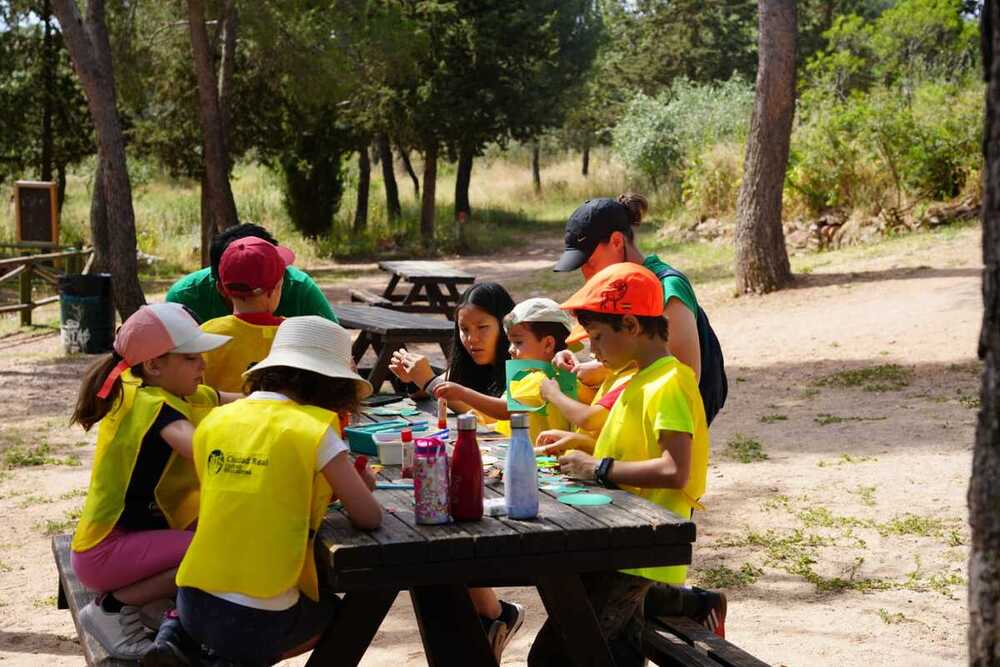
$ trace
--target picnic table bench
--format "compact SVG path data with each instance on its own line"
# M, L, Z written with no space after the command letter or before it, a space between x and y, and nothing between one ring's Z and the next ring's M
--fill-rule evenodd
M378 295L362 290L350 290L350 300L412 313L441 314L452 320L454 309L460 298L459 286L473 284L476 277L441 262L429 261L382 261L378 265L380 269L390 274L390 279L382 294ZM409 284L409 291L396 291L402 281Z
M372 348L376 355L376 361L366 377L377 392L385 380L394 378L389 369L392 353L399 348L412 343L435 343L439 345L446 359L450 356L454 324L437 318L353 303L349 304L332 304L343 328L360 330L352 346L352 357L358 365L368 349Z

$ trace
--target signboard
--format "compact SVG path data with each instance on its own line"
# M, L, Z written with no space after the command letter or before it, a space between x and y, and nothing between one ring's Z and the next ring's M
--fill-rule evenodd
M15 185L15 197L16 243L45 247L59 245L59 226L57 196L57 185L53 182L29 181L17 181Z

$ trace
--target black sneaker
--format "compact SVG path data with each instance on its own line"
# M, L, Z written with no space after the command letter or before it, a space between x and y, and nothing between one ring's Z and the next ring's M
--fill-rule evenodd
M201 650L197 642L186 633L175 610L167 613L159 628L152 645L143 656L141 663L143 667L188 667L201 664L200 654Z

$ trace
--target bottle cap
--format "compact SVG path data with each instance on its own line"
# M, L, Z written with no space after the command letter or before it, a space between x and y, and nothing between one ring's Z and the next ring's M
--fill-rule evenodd
M413 440L412 429L406 428L401 430L401 442L410 442Z
M476 430L477 426L477 421L475 415L470 413L466 413L458 416L457 420L458 426L458 430Z
M511 427L516 428L525 429L529 428L529 415L526 413L512 413L510 419Z

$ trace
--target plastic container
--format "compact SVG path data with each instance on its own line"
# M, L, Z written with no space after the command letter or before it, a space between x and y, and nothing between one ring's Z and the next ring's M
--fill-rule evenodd
M380 432L400 431L402 428L412 426L407 420L397 419L384 422L350 426L344 429L350 449L353 453L378 456L377 444L374 438L374 434Z
M418 524L434 525L448 523L450 519L448 460L444 442L435 438L421 439L415 441L414 456L414 472L415 518Z
M538 494L537 465L535 455L529 436L528 425L528 415L523 413L514 413L510 419L512 435L505 462L504 477L505 502L508 516L513 519L531 519L537 517L539 501Z
M69 353L78 353L97 354L110 351L113 345L115 330L115 311L112 298L110 274L73 274L60 277L58 281L58 289L60 296L61 336L65 351Z
M372 434L377 446L379 462L384 465L401 465L403 457L403 445L398 432L381 432Z
M452 519L456 521L479 521L483 515L483 507L484 485L482 459L476 437L477 420L473 414L463 414L458 417L458 435L452 456L450 476L450 507Z

